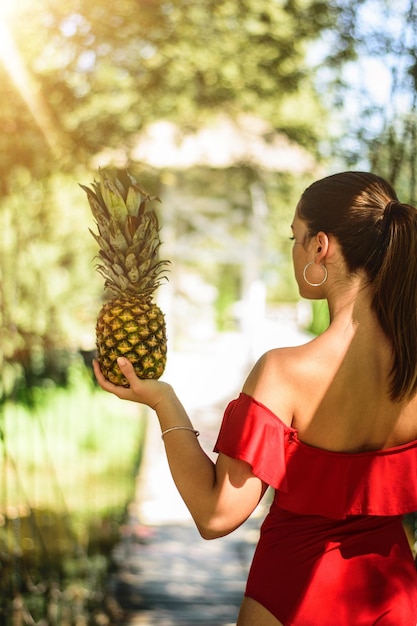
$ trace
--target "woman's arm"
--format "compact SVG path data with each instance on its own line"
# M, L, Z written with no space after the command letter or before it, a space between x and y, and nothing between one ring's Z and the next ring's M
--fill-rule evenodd
M242 461L220 454L215 465L200 446L187 413L169 384L159 381L138 379L130 362L122 358L117 361L131 387L127 388L114 385L104 378L97 363L94 363L94 371L99 384L105 390L123 399L145 404L156 411L162 431L179 426L189 427L191 430L179 429L168 432L164 437L167 458L173 479L179 492L190 512L201 535L208 540L228 534L244 522L256 507L263 495L267 486L252 473L250 465Z

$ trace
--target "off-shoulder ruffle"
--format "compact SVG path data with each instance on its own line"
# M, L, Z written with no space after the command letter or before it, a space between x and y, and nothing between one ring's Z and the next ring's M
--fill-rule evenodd
M279 506L295 513L310 515L320 515L336 519L342 519L350 515L400 515L417 510L417 440L394 448L358 453L333 452L310 446L300 441L296 429L289 427L265 406L246 394L242 393L227 406L214 450L249 463L255 475L277 490L276 501Z

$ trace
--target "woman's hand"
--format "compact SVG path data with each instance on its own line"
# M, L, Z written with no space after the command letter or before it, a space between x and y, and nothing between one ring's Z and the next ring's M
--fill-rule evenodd
M94 360L93 365L94 373L100 387L106 391L112 393L122 399L128 400L144 404L155 410L156 410L163 398L173 393L172 387L168 384L157 380L149 379L144 380L137 377L132 364L124 357L119 357L117 361L122 372L128 381L130 386L126 387L119 386L112 383L105 378L100 369L98 362Z

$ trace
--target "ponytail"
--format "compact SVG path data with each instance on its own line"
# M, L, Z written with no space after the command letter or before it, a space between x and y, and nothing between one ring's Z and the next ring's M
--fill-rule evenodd
M417 210L410 205L391 200L386 206L381 224L383 244L382 264L372 283L373 291L372 304L384 332L391 341L393 349L393 361L390 375L391 379L391 398L398 401L411 398L417 391Z

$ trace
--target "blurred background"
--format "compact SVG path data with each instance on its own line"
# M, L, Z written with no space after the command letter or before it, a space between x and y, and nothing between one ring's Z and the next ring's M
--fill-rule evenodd
M416 203L417 6L410 0L219 0L0 0L0 623L5 624L111 624L111 601L103 591L111 567L110 552L119 540L143 450L146 416L97 390L91 375L95 320L103 298L103 281L95 269L96 242L87 230L95 227L80 183L91 184L98 167L128 168L152 194L158 195L163 257L172 260L168 283L160 288L159 301L167 317L170 351L196 353L220 337L237 336L248 364L254 360L280 323L316 334L327 321L325 305L300 302L292 273L289 225L300 193L314 179L342 169L372 169L392 182L404 202Z

